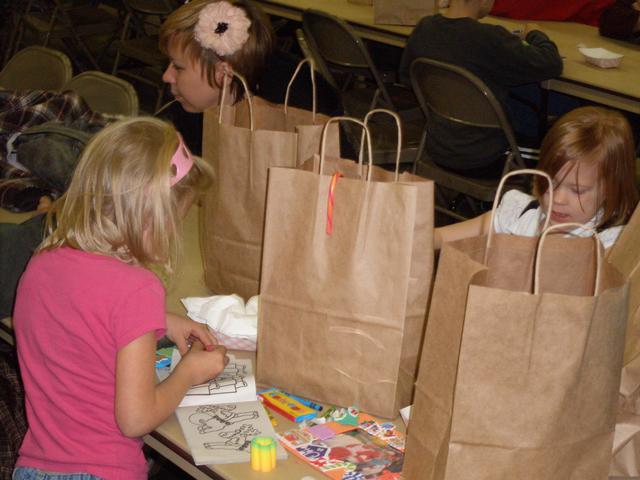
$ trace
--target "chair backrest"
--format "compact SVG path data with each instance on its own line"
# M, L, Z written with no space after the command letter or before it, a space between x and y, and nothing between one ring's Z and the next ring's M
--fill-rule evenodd
M323 77L333 88L338 89L334 82L333 76L321 58L318 58L317 54L312 50L302 29L298 28L295 32L297 42L303 54L306 59L312 61L315 67L316 71L320 73Z
M366 46L362 40L344 20L329 14L312 9L304 10L302 17L304 33L311 50L316 52L325 66L319 66L319 70L325 75L325 69L331 78L326 78L336 89L340 88L335 78L330 72L330 65L361 71L373 79L383 99L389 108L393 108L393 103L380 74L369 53Z
M92 110L105 114L111 115L134 116L138 114L139 104L137 93L131 84L125 80L99 71L87 71L73 77L64 87L65 90L72 90L76 92L85 100Z
M485 83L475 75L463 68L446 63L426 58L418 58L412 62L410 72L412 85L424 114L428 117L432 112L452 122L480 128L498 129L503 132L507 140L513 156L513 164L524 169L524 163L520 154L514 132L501 104Z
M158 23L153 25L157 31L157 26L174 10L179 6L170 0L122 0L126 10L127 14L125 21L125 30L131 22L136 32L136 36L139 36L140 34L147 35L147 30L146 25L148 21L148 17L152 17Z
M0 73L0 87L9 90L47 90L58 91L72 78L72 66L70 60L64 53L41 46L30 46L19 51L11 57Z
M122 0L122 2L128 10L132 10L138 13L147 15L166 16L179 6L179 3L169 0Z

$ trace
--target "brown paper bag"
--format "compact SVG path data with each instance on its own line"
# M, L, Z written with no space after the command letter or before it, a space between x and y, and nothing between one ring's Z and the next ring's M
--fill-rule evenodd
M326 157L323 152L320 157L304 165L306 169L270 168L266 212L258 330L257 378L259 382L279 387L289 392L334 405L356 406L366 412L390 418L397 416L399 408L410 403L430 288L433 263L433 182L410 174L399 175L371 166L371 154L365 177L362 165L348 160ZM333 176L337 172L341 173L333 191L333 209L327 204ZM333 232L327 235L327 213L332 210ZM345 119L337 116L331 122Z
M609 251L607 258L628 280L630 284L629 305L629 314L626 334L624 364L627 364L640 355L640 241L640 207L637 207L629 222L622 231L619 238Z
M414 26L424 17L438 12L438 0L373 0L374 16L374 23L379 24L404 25Z
M245 100L233 106L223 105L207 110L204 115L203 158L215 167L216 182L204 197L201 240L206 286L216 294L238 294L246 299L258 293L264 210L267 180L267 171L270 166L282 166L295 167L318 152L323 127L329 117L315 113L315 78L312 67L313 97L312 112L287 106L291 85L305 60L299 64L288 86L285 105L276 105L257 97L251 97L245 84ZM339 129L335 126L330 131L327 148L336 156L339 152ZM227 92L223 87L222 99Z
M428 320L408 435L403 474L406 479L437 480L529 479L533 480L606 479L611 453L619 377L622 360L628 286L617 270L607 263L598 261L599 248L592 238L569 238L554 236L545 240L511 235L491 234L445 244L441 254ZM533 272L535 257L538 262L538 272ZM532 290L532 278L537 279Z
M609 476L625 478L631 477L636 478L640 475L640 355L625 365L622 370L621 382L619 395L618 410L616 421L611 464L609 471Z
M624 359L619 396L619 407L614 442L612 463L609 474L613 476L627 477L632 476L640 476L640 267L640 244L638 240L640 233L640 208L637 207L629 222L623 230L618 240L609 251L608 260L617 267L630 284Z

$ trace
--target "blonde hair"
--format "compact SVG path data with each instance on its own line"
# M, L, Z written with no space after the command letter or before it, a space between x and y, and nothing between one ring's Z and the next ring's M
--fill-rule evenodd
M171 271L176 261L179 249L180 203L187 192L200 187L210 179L210 168L196 156L190 172L175 187L169 187L172 171L171 160L179 143L179 136L171 124L152 117L139 117L118 121L106 127L91 139L82 154L67 191L55 204L48 217L49 234L36 251L50 250L64 246L114 257L129 264L138 264L143 266L160 265L167 271Z
M566 163L573 163L578 170L581 163L597 164L599 185L602 193L602 214L597 228L606 228L627 223L638 202L638 193L635 181L635 157L633 136L630 125L624 116L618 111L592 106L578 108L564 115L553 125L542 142L538 168L547 172L553 179ZM535 192L539 197L546 192L547 186L546 181L535 179Z
M184 52L189 60L200 65L209 85L220 87L215 81L215 64L221 60L228 62L234 71L243 77L252 91L256 90L257 84L274 47L274 35L269 18L260 8L245 0L193 0L171 13L163 23L159 33L159 48L167 56L170 45L174 45ZM219 56L213 50L202 47L195 37L194 30L203 8L218 1L225 1L244 10L251 23L248 39L241 49L231 55ZM241 82L235 76L231 83L231 92L235 99L241 99L244 92Z

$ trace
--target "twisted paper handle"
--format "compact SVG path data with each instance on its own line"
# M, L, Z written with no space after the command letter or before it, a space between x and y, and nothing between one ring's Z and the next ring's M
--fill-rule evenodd
M340 172L336 172L332 177L330 184L328 195L327 211L326 234L331 236L333 229L333 221L334 199L334 192L339 178L343 176Z

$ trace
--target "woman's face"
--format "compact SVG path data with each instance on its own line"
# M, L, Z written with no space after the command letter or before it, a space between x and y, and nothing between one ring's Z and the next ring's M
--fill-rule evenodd
M171 92L175 98L187 112L201 112L211 107L218 105L219 101L220 89L217 85L217 76L218 64L225 62L216 63L216 80L213 86L209 85L205 74L200 63L193 61L178 47L175 41L170 43L168 51L170 59L170 62L162 77L163 81L170 85Z
M594 217L602 205L597 162L588 163L582 162L578 168L576 163L567 162L558 172L554 179L553 206L552 204L550 223L553 224L573 222L582 224L586 223ZM546 213L549 200L549 191L547 190L541 200L541 206Z

